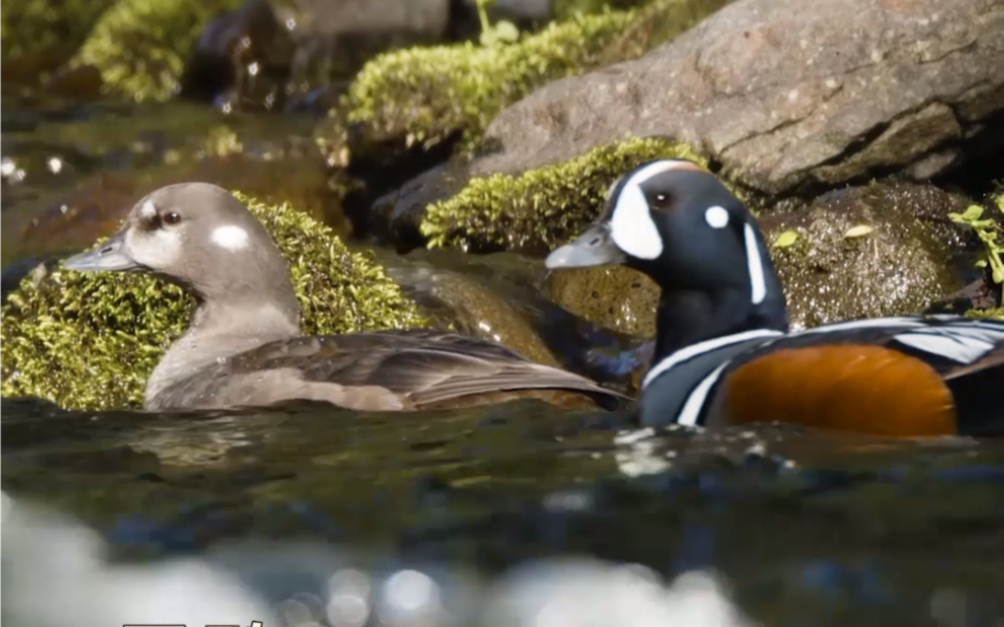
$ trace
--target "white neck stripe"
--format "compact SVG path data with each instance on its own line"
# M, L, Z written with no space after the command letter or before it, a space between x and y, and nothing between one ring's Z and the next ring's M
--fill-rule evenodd
M766 295L766 291L764 267L755 233L752 225L748 221L744 227L744 239L747 255L748 268L751 284L751 300L754 305L759 304L763 301Z
M773 337L785 335L780 331L765 329L756 329L735 334L715 338L684 347L674 352L651 368L646 375L642 383L642 390L650 384L654 379L675 366L690 359L712 350L751 339Z
M700 413L704 406L711 388L720 377L722 372L731 360L727 360L706 377L692 390L684 406L678 415L676 421L679 424L689 426L696 426Z

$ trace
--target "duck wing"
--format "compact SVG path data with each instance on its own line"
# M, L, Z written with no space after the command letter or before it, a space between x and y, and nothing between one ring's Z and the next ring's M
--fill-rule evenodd
M296 369L303 380L318 383L331 383L346 387L380 388L406 400L408 405L422 407L464 396L527 389L558 389L578 391L610 400L628 398L579 375L557 368L533 362L496 343L438 330L420 329L298 338L268 344L233 358L229 366L230 373L245 373L265 370Z

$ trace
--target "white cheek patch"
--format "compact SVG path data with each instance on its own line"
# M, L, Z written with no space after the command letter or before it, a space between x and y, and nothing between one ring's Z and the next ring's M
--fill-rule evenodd
M157 214L157 208L153 202L148 199L140 206L139 213L142 218L146 220L152 220Z
M729 222L729 215L726 209L720 206L711 206L705 212L705 219L708 225L716 229L721 229L727 226Z
M747 222L744 227L744 241L747 254L748 271L751 283L751 300L753 304L758 304L762 302L766 296L765 273L761 256L753 227Z
M646 166L633 174L625 183L615 204L610 221L612 241L624 252L639 259L656 259L663 253L664 245L655 223L652 218L650 209L641 187L643 183L654 176L675 169L694 169L693 163L671 160L660 160Z
M662 254L664 246L656 225L652 219L647 201L640 187L629 182L622 190L610 220L611 230L611 237L617 246L626 253L640 259L656 259Z
M216 245L229 251L234 252L248 248L250 237L248 233L243 227L233 225L226 225L218 227L211 232L210 239Z

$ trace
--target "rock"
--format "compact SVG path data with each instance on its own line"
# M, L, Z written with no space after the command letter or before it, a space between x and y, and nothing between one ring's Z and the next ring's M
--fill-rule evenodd
M657 285L646 276L630 268L616 266L572 269L553 272L548 275L545 294L554 302L570 311L606 328L640 338L651 338L655 336L655 312L659 301L660 291Z
M180 89L180 80L186 60L198 38L201 30L216 14L236 7L240 0L119 0L103 14L72 61L73 65L92 65L100 70L106 91L138 101L163 101L175 95Z
M209 102L214 100L226 110L240 109L282 110L286 102L287 88L295 53L295 45L288 29L278 21L272 8L266 0L247 0L239 7L216 17L205 27L192 52L180 81L180 96Z
M665 135L688 143L722 164L728 177L770 194L830 186L896 170L918 179L944 173L961 164L970 148L981 147L1000 155L1004 123L1004 5L998 0L958 0L949 4L932 0L817 0L792 13L787 0L740 0L725 7L670 43L639 59L548 84L500 113L485 130L485 139L499 149L474 163L475 174L512 173L567 159L625 136Z
M460 151L469 154L476 148L483 128L499 110L547 82L618 61L635 58L652 47L676 35L700 17L720 7L726 0L658 0L636 11L615 11L600 15L577 16L566 21L553 23L539 32L526 35L514 44L485 47L469 42L453 45L408 49L387 53L367 63L353 82L347 95L348 121L363 128L352 150L365 152L374 145L385 149L387 143L400 147L436 144L461 131L467 139Z
M3 344L0 390L3 396L31 396L49 400L65 408L107 409L140 404L146 379L168 345L188 325L191 302L180 289L145 274L110 275L81 273L58 269L36 284L27 277L18 290L9 294L0 314L0 340ZM425 325L429 322L371 258L348 251L332 230L289 206L272 206L242 197L273 237L289 261L301 308L301 327L305 334L337 333L386 328L405 328Z
M279 21L288 27L298 47L295 71L295 83L315 84L351 77L366 60L387 49L409 45L430 44L442 41L447 31L450 13L450 0L295 0L274 5Z
M463 333L499 342L537 361L558 365L602 382L622 385L631 373L616 359L603 359L605 354L618 355L638 341L622 333L603 329L580 315L555 305L542 291L546 271L540 262L514 253L498 253L474 256L450 249L420 250L401 256L377 250L378 260L411 298L417 302L427 316L441 326L449 325Z
M952 257L973 244L964 228L952 223L946 214L962 210L970 203L966 198L944 192L931 186L902 183L872 185L837 190L824 194L804 210L763 220L762 225L771 245L772 256L787 293L791 323L796 328L810 327L837 320L924 312L934 302L960 289L964 283L960 264L953 268ZM790 231L796 234L795 242L782 248L777 245L779 234Z

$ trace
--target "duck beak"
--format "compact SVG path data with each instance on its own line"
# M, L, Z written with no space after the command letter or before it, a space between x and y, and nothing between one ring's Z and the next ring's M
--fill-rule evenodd
M78 271L124 271L141 269L140 265L125 252L125 230L123 229L95 248L70 257L63 262L63 268Z
M626 257L613 241L610 235L609 224L604 222L592 226L572 241L552 251L545 261L545 265L548 269L569 268L622 264L626 261Z

